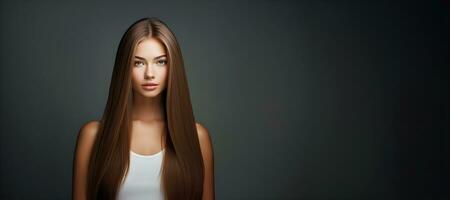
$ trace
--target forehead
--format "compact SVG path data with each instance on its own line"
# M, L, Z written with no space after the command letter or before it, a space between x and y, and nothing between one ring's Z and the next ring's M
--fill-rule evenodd
M137 56L147 58L151 58L156 57L161 55L166 54L165 48L163 44L158 40L154 38L146 38L136 45L134 55Z

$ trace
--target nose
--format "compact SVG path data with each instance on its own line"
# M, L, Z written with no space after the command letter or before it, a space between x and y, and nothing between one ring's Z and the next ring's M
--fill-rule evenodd
M154 75L153 70L151 66L147 66L146 70L145 71L144 78L147 79L154 79Z

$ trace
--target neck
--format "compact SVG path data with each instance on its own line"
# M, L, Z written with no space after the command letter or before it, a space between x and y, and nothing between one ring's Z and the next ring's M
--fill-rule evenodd
M164 121L165 119L165 114L162 100L161 95L151 98L142 96L137 93L134 93L133 98L133 106L132 117L133 121L151 122L158 121Z

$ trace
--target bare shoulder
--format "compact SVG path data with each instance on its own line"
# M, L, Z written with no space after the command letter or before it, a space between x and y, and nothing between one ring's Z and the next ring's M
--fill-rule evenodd
M212 140L210 138L209 130L201 124L197 122L196 123L196 127L198 135L200 140L210 140L208 141Z
M201 148L202 152L203 152L204 156L208 157L212 157L213 151L212 142L210 134L208 129L200 123L196 122L196 127L198 135Z
M78 135L77 139L74 159L73 168L73 186L72 199L85 199L86 195L86 191L88 167L90 155L92 150L100 123L101 122L95 121L89 121L81 126Z
M95 120L91 120L93 121L89 121L82 125L79 131L77 139L77 146L79 150L79 148L86 149L90 149L92 146L95 140L100 124L100 122Z
M83 124L79 131L79 135L78 136L80 140L80 137L85 138L95 138L99 127L100 126L100 122L95 120L91 120L93 121L85 122L87 123Z
M213 150L212 141L208 129L204 126L197 122L196 121L196 126L199 139L204 166L205 171L204 175L203 190L203 195L202 199L206 199L211 200L215 199L214 166L214 154Z

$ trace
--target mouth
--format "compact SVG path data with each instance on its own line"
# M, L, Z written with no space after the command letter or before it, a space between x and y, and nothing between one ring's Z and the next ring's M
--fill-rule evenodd
M150 83L146 83L148 84L142 84L143 89L149 91L156 89L156 88L158 84Z

